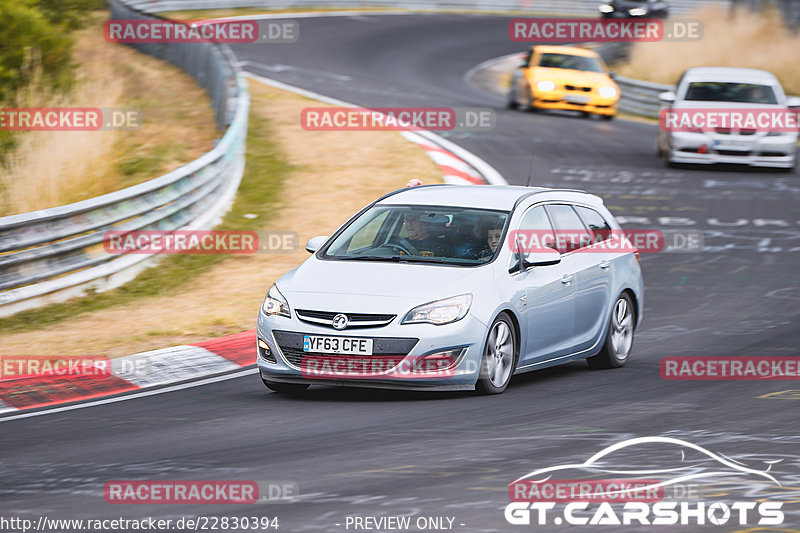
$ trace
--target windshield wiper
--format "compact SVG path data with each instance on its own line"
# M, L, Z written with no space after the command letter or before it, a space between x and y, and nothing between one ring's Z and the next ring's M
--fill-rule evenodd
M360 255L361 256L331 256L331 258L341 260L359 260L372 261L395 262L413 262L436 263L444 263L446 262L444 258L440 258L423 256L414 256L410 255L400 256L399 255L391 256Z

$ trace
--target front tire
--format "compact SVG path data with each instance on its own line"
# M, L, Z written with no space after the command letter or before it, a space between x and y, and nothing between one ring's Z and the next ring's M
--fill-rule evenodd
M506 314L502 313L495 320L490 328L482 358L480 376L476 384L476 389L483 394L499 394L505 391L515 370L517 358L517 338L514 324Z
M283 394L294 395L304 392L310 385L302 384L281 383L268 381L262 378L262 381L266 387L275 392Z
M609 326L603 346L598 354L587 359L589 366L596 369L611 368L618 368L624 366L629 358L633 342L635 326L635 313L632 298L628 293L623 293L618 298L613 306Z

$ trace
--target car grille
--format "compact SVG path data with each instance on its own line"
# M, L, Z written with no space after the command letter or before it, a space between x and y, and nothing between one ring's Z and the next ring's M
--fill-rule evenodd
M351 357L361 360L376 359L382 361L397 359L398 361L410 353L420 339L414 338L373 338L373 355L369 356L355 355L338 355L313 352L304 352L303 347L303 339L305 335L299 333L280 331L272 331L283 358L291 365L298 368L302 368L303 359L307 357L339 359Z
M584 87L567 84L564 88L568 91L576 91L589 92L591 91L591 87Z
M345 329L361 328L380 327L388 325L397 315L385 314L342 313L336 312L295 309L295 311L298 317L301 321L332 328L333 330L332 322L334 317L339 314L345 314L348 318L348 323Z
M721 155L732 156L747 156L752 155L750 151L725 150L717 150L717 153Z
M749 136L757 134L757 130L748 128L744 128L738 131L739 135L745 136ZM714 130L716 133L726 135L732 134L735 132L730 128L716 127Z

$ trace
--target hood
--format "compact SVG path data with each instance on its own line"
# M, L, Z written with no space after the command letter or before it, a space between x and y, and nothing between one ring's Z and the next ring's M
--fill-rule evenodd
M389 263L369 261L348 261L322 260L312 257L301 265L283 276L276 282L279 290L287 299L290 307L319 310L337 310L346 307L346 311L369 313L405 312L411 308L431 301L474 292L477 288L491 280L493 276L492 265L473 267L459 267L406 263Z

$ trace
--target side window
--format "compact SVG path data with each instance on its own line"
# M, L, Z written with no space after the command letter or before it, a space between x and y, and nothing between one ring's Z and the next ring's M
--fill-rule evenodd
M588 244L592 241L591 236L572 206L563 204L547 205L547 210L553 221L556 232L556 249L562 253L567 253L578 249Z
M547 246L554 247L554 232L547 213L543 206L537 206L527 211L524 215L520 223L518 230L510 235L510 239L515 239L518 245L518 249L529 252L543 246Z
M531 62L534 56L535 51L532 47L527 54L527 55L524 61L526 67L532 66Z
M598 242L606 240L610 238L612 233L611 228L607 221L596 211L590 208L579 206L574 206L580 217L593 235L593 241Z

